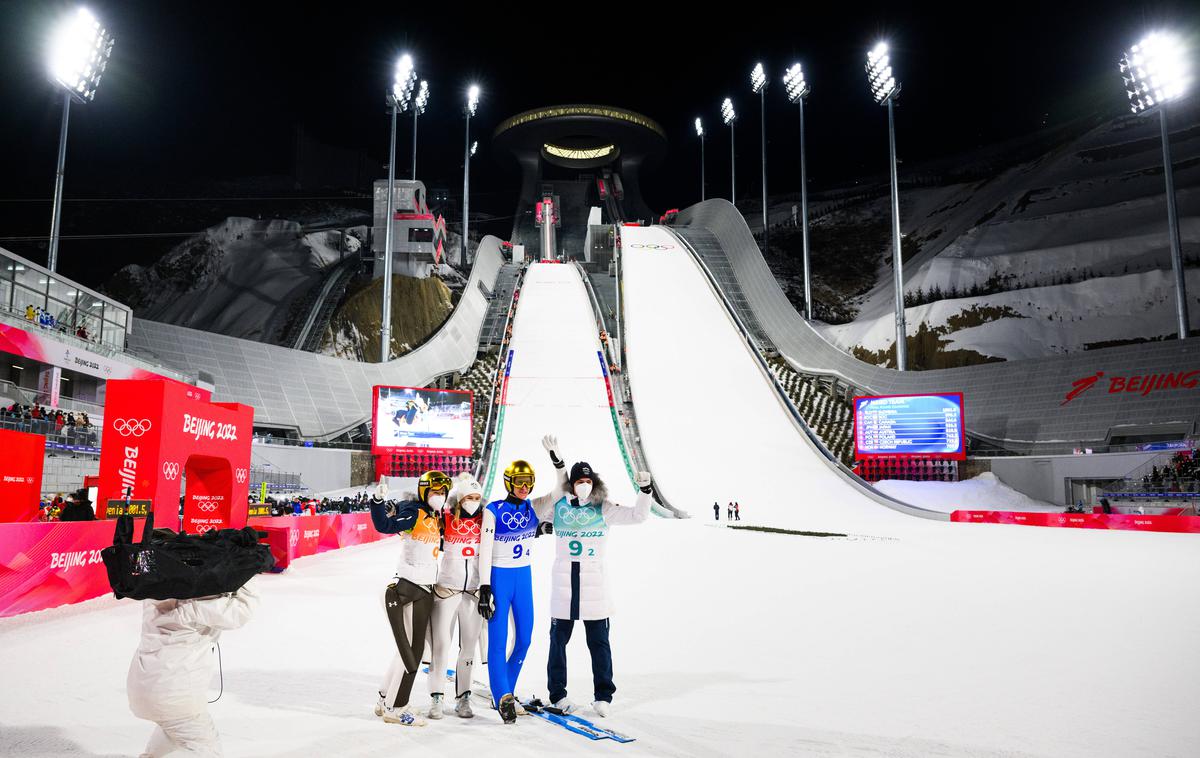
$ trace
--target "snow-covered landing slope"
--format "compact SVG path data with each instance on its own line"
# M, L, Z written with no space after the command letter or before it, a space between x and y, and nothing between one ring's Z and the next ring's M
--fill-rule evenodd
M652 470L675 505L698 517L710 518L712 502L739 501L746 517L760 523L828 531L913 528L916 521L869 499L828 465L795 425L695 261L671 233L660 227L622 229L625 335L629 377L644 450Z
M521 291L510 345L512 360L492 486L486 495L494 500L504 496L503 468L514 459L525 459L533 465L538 476L534 496L545 494L554 484L554 470L540 440L547 433L557 434L567 464L586 459L609 487L611 500L626 505L632 505L634 494L614 429L601 361L599 334L584 285L575 266L535 263L528 270Z

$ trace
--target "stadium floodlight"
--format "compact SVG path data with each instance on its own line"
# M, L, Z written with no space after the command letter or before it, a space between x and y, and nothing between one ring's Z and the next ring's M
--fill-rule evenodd
M388 168L387 215L385 230L384 275L381 315L381 347L380 362L387 362L390 357L392 276L393 262L393 232L395 209L395 199L394 194L397 121L398 114L407 110L411 102L417 78L412 57L405 52L396 62L393 73L393 83L387 98L391 119ZM415 181L415 131L414 127L413 176Z
M801 198L805 315L807 319L812 320L812 307L809 246L809 230L807 206L806 154L805 141L805 101L811 90L805 79L801 63L795 63L787 71L783 80L787 96L790 102L799 106L800 122L800 152Z
M878 105L887 105L889 136L893 264L895 300L896 353L897 370L906 371L906 330L903 285L903 270L899 210L897 164L894 128L894 103L900 92L900 85L896 79L891 64L888 44L880 41L867 55L866 69L872 94Z
M1190 83L1189 51L1176 35L1164 32L1153 32L1129 49L1120 59L1119 66L1132 112L1136 115L1158 111L1160 126L1168 216L1168 228L1176 295L1177 326L1180 339L1188 338L1190 331L1180 237L1175 195L1167 116L1168 104L1185 96Z
M473 141L471 145L469 153L470 157L474 157L477 151L478 145L478 141Z
M726 97L721 106L721 111L723 122L730 127L731 141L731 201L736 207L736 176L735 153L735 124L737 117L731 98Z
M476 112L480 96L480 89L477 85L473 84L468 87L466 106L464 110L465 118L464 171L462 239L460 258L460 264L463 270L467 268L469 207L469 174L470 158L474 151L471 145L470 134L470 119Z
M765 123L765 101L767 85L767 79L762 62L756 64L751 73L752 92L760 95L761 105L761 146L762 168L762 218L764 241L764 253L769 247L769 230L767 180L766 132Z
M701 169L700 174L701 202L705 201L705 170L704 143L705 135L701 119L698 116L695 120L695 127L696 133L700 140L700 167Z
M72 99L83 105L93 101L114 46L114 40L91 12L82 7L63 18L53 33L49 51L49 68L53 80L64 89L63 105L48 256L47 267L51 272L56 271L61 221L61 206L65 173L65 162L70 106Z
M413 141L411 161L412 162L411 175L412 180L416 182L417 148L418 117L424 114L428 104L429 96L428 82L424 80L420 81L419 89L413 104Z

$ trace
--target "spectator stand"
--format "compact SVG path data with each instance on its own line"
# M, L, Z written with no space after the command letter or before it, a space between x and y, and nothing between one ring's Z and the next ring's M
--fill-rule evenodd
M1200 511L1200 456L1195 448L1196 440L1191 440L1192 449L1166 452L1126 474L1121 484L1106 491L1102 496L1109 501L1113 512L1124 513L1172 515L1197 515Z

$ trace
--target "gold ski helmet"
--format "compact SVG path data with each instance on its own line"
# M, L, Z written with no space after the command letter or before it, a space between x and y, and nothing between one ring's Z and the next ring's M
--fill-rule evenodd
M527 485L532 491L535 481L535 475L533 467L527 462L523 460L516 460L509 464L504 473L504 480L507 492L511 495L517 485Z
M431 470L422 474L418 481L417 488L418 499L425 503L428 503L428 496L431 491L438 490L443 490L444 494L448 495L452 485L450 477L441 471Z

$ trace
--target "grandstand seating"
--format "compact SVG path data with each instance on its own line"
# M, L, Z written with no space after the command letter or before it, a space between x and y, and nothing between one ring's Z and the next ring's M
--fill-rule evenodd
M815 376L797 372L781 358L771 359L768 364L790 398L799 410L805 421L834 455L846 466L853 466L853 415L851 403L842 395L831 394L828 387L822 386Z

